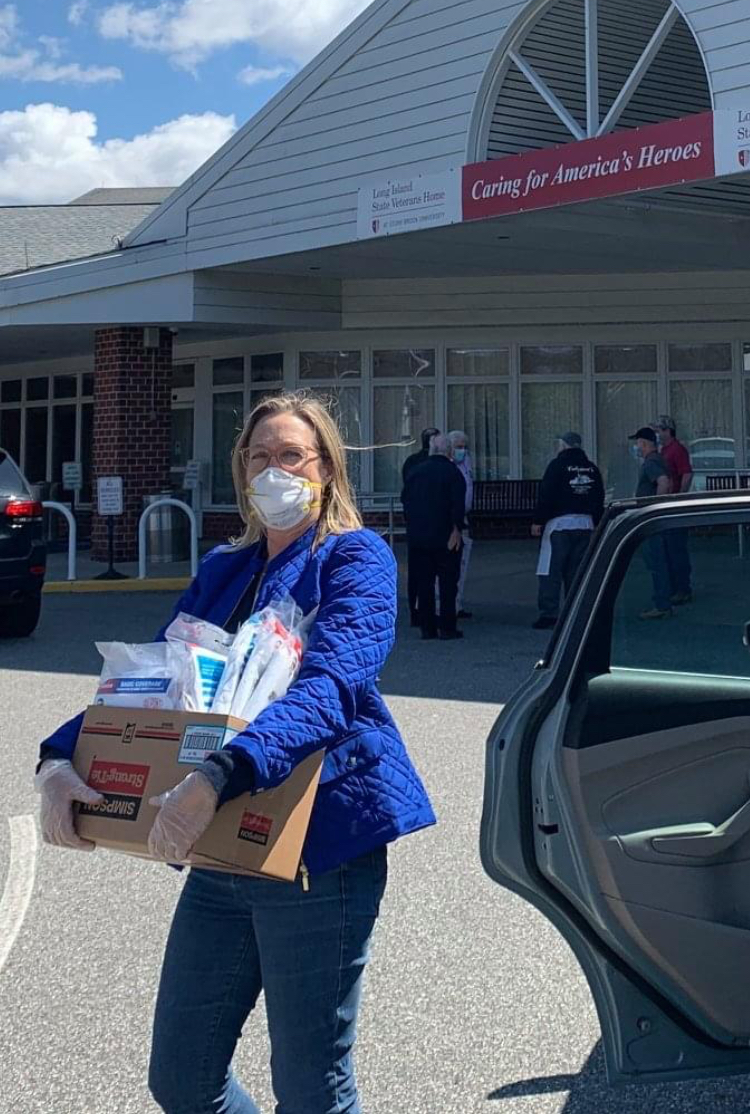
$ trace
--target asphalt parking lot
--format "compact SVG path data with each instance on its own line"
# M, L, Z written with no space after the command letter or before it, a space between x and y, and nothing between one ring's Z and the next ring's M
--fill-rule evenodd
M490 550L478 557L472 600L478 611L462 644L422 643L403 626L381 685L432 795L440 821L438 828L402 840L391 856L391 880L376 938L361 1025L358 1061L364 1111L369 1114L737 1114L750 1110L750 1080L610 1091L604 1079L597 1022L586 985L567 947L539 915L484 877L477 853L485 737L501 705L540 655L545 635L530 631L534 580L521 556L499 575ZM38 740L89 701L98 669L95 639L148 640L172 604L174 596L148 594L47 596L43 621L33 639L0 644L0 697L3 707L0 767L0 1112L24 1114L143 1114L156 1109L145 1088L150 1019L163 943L182 879L167 868L98 852L91 856L35 846L31 818L37 810L31 783ZM261 1012L247 1024L235 1065L265 1114L273 1110L266 1066L268 1052Z

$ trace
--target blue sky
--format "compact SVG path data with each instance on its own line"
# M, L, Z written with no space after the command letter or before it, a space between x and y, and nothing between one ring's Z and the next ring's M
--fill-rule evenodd
M178 184L262 106L297 70L365 7L365 0L18 0L15 4L0 0L0 204L62 202L97 185Z

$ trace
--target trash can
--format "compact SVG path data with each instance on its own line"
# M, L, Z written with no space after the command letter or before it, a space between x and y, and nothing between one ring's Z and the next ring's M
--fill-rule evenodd
M189 518L183 510L172 505L165 505L158 508L150 514L146 522L147 550L147 561L156 564L165 564L189 559L190 549L190 525ZM171 491L144 497L144 507L163 499L173 497Z

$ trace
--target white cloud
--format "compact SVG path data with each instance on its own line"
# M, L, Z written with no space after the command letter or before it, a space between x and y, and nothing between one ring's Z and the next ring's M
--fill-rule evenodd
M79 26L84 22L89 6L88 0L74 0L69 9L67 18L70 23L75 26Z
M209 112L196 116L184 115L130 140L116 139L97 142L97 117L90 111L77 111L50 103L28 105L24 110L0 112L0 204L33 204L66 202L96 187L179 185L224 143L236 129L236 118Z
M241 43L252 44L276 56L300 62L306 61L325 45L355 16L366 7L369 0L251 0L164 0L148 7L124 0L103 9L98 20L99 32L106 38L127 40L137 47L167 53L176 64L191 69L214 52Z
M121 80L123 75L117 66L83 66L77 62L62 62L63 42L50 36L39 36L38 46L31 47L22 45L22 31L16 6L12 4L0 5L0 78L8 78L26 82L33 81L49 83L58 82L90 85Z
M283 66L268 68L257 67L250 65L239 72L238 76L238 80L245 85L251 86L276 80L281 77L290 75L290 70Z

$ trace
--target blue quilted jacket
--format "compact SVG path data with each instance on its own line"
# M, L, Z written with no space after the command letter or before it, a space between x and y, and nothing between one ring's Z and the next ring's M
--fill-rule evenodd
M361 530L327 538L315 551L311 549L314 531L309 531L268 564L256 601L256 610L268 605L283 588L289 591L305 614L319 607L299 676L285 697L274 702L230 745L252 764L256 789L276 787L309 754L325 745L327 754L303 854L304 862L311 873L325 871L436 821L429 800L377 687L378 676L394 643L396 610L396 565L389 547L371 531ZM196 578L178 602L175 612L184 611L222 626L226 623L252 577L265 563L259 545L239 550L224 546L212 550L202 561ZM72 755L81 722L80 716L64 725L43 744L43 751Z

